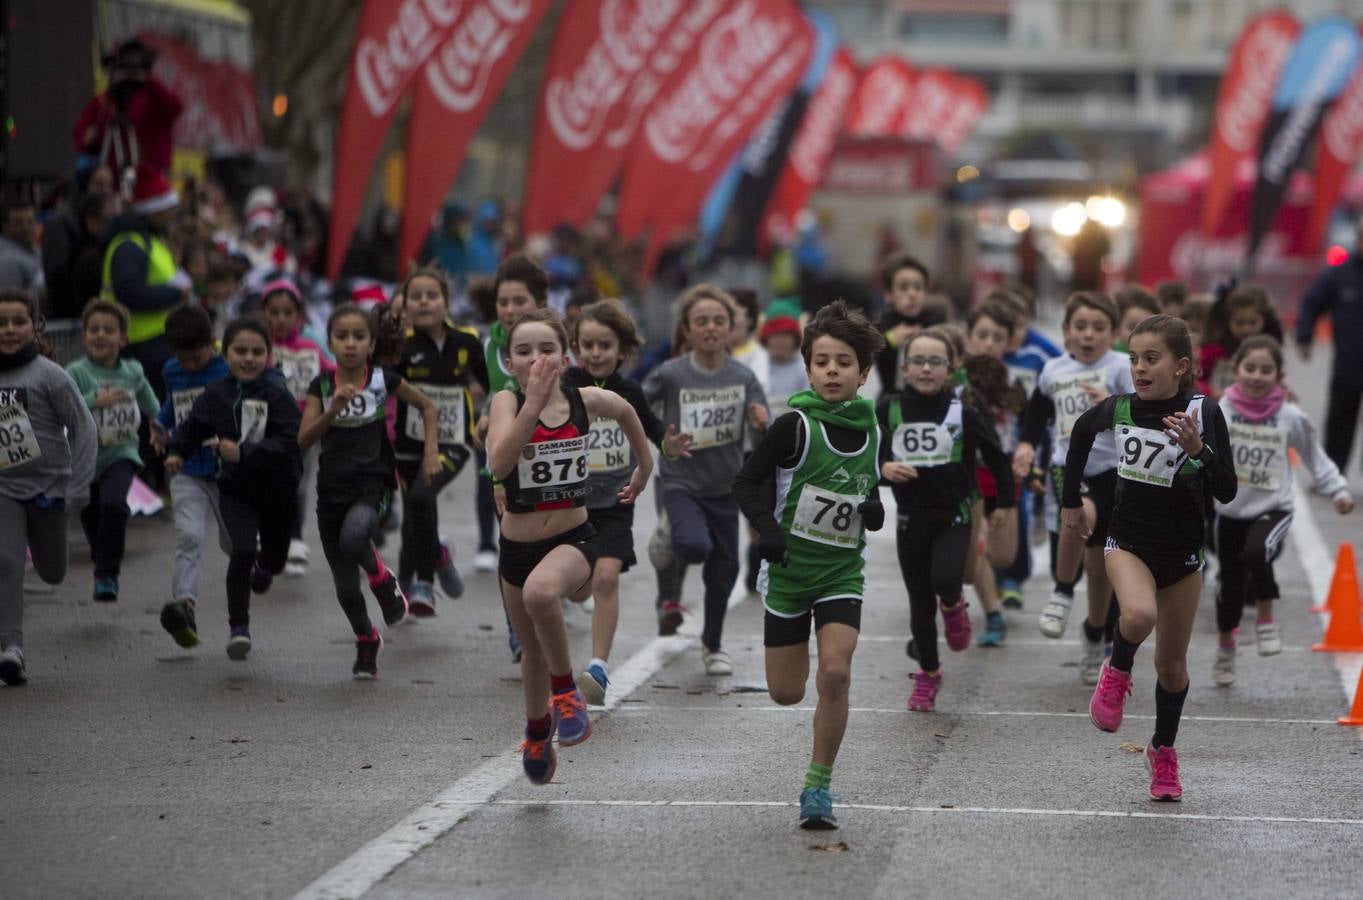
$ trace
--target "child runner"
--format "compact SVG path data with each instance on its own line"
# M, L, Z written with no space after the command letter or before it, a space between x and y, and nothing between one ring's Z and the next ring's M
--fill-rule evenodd
M730 358L752 370L766 395L770 398L770 360L764 343L758 340L758 325L761 318L761 309L756 291L748 288L737 287L726 290L735 303L734 309L735 317L729 340ZM747 551L745 583L750 593L755 593L760 566L756 543L757 533L750 526L748 530L749 544ZM749 455L756 444L753 434L749 432L744 441L744 459Z
M281 373L270 366L270 338L267 326L255 319L241 318L229 323L223 336L229 376L206 386L177 427L165 463L166 474L174 479L207 441L215 441L220 511L231 549L226 577L230 637L226 648L229 658L244 661L252 648L249 626L250 593L264 594L286 563L301 465L298 443L299 412Z
M1197 381L1198 390L1215 399L1219 399L1222 392L1233 382L1233 366L1231 362L1240 342L1253 335L1267 334L1281 343L1283 339L1283 326L1271 299L1264 289L1256 285L1244 285L1234 289L1213 304L1199 349Z
M607 416L592 421L588 437L588 520L595 530L599 556L593 569L592 660L576 680L588 704L602 706L609 681L608 659L619 618L619 576L636 563L632 532L634 504L620 502L619 495L636 467L622 426ZM595 387L615 392L627 401L634 410L649 441L659 447L666 458L689 457L690 434L678 434L675 427L664 426L648 404L638 383L618 373L623 362L637 353L641 345L631 317L620 300L606 299L582 307L571 336L571 347L579 365L568 368L562 381L565 387Z
M0 432L5 435L0 447L0 681L13 687L28 682L23 648L24 578L26 550L30 552L35 571L44 583L56 585L64 579L68 560L66 506L78 504L94 474L98 447L97 429L79 388L61 367L46 356L38 325L42 320L38 301L23 290L0 288Z
M523 767L531 783L548 784L557 764L550 740L557 729L560 747L577 745L590 737L591 727L584 697L575 684L560 597L581 595L589 585L599 552L585 506L588 489L588 436L594 419L613 418L620 426L638 464L618 496L622 503L633 503L646 485L653 465L648 440L630 403L612 392L593 387L562 387L561 374L567 365L568 341L558 316L552 310L536 310L521 317L507 332L511 368L523 390L497 392L491 402L488 453L490 470L505 487L506 497L502 523L500 570L505 608L522 642L521 672L527 722L522 750Z
M262 309L271 331L273 363L284 375L289 390L302 411L309 385L318 374L334 371L335 363L321 338L314 333L308 322L306 305L299 290L291 279L283 278L266 283L262 289ZM303 454L303 475L300 481L297 509L285 572L289 577L305 576L310 556L310 549L303 536L308 484L316 478L317 450L310 450Z
M438 411L441 470L430 482L419 476L425 436L422 414L399 400L397 408L395 453L404 500L402 520L402 547L399 559L399 580L408 596L413 616L424 617L435 615L433 579L438 578L443 592L452 599L462 595L464 586L450 547L440 539L437 506L439 492L456 478L470 459L475 394L480 400L489 390L487 368L478 337L448 322L448 285L439 271L422 268L410 275L402 288L410 330L403 345L398 371L408 382L432 400Z
M129 314L125 307L111 300L93 299L83 308L81 339L86 354L66 368L81 391L97 425L99 446L94 479L90 486L90 500L80 517L94 560L94 600L108 603L118 600L120 567L124 555L129 509L126 498L135 473L144 464L139 453L139 430L143 417L154 418L160 406L138 360L118 356L128 342Z
M1088 537L1089 527L1081 502L1081 486L1090 451L1099 432L1115 432L1119 481L1105 549L1107 573L1120 601L1121 612L1111 657L1102 663L1099 681L1090 704L1090 717L1098 729L1113 733L1120 727L1126 698L1131 692L1135 652L1152 631L1159 630L1155 651L1155 729L1144 755L1151 774L1150 798L1177 802L1182 795L1177 755L1173 746L1189 685L1186 656L1201 590L1204 534L1203 499L1208 488L1222 504L1235 499L1237 484L1226 423L1217 404L1192 391L1194 362L1191 340L1183 321L1161 314L1144 319L1133 331L1129 351L1135 393L1111 396L1082 414L1072 430L1063 483L1062 512L1065 527Z
M1181 317L1189 296L1188 288L1182 281L1170 280L1156 284L1155 293L1160 307L1159 312L1177 317Z
M305 449L320 442L317 512L319 534L341 606L356 637L356 660L351 671L356 678L375 677L383 639L370 621L359 583L358 568L364 571L387 626L397 625L407 617L408 603L395 575L386 567L373 544L374 535L392 499L395 482L395 459L385 420L385 408L390 394L422 413L424 432L421 477L433 482L442 472L438 442L438 423L435 404L392 369L372 366L372 359L397 352L402 340L401 324L382 306L367 314L354 304L342 304L333 311L327 323L328 343L338 362L335 372L317 375L309 387L298 443Z
M1143 319L1162 312L1159 300L1141 285L1127 285L1117 290L1113 296L1119 315L1119 320L1112 349L1120 354L1126 354L1131 333Z
M957 365L950 336L934 326L911 338L906 347L903 393L881 399L876 412L881 429L880 474L890 483L898 508L896 539L899 564L909 597L913 643L921 668L907 706L911 711L932 711L942 682L938 653L936 618L940 604L949 648L956 652L968 648L970 639L970 625L961 586L972 535L973 460L978 449L999 487L998 506L990 516L990 528L999 528L1014 499L1014 485L1007 456L1002 452L992 424L959 398L947 378Z
M1284 374L1282 345L1265 334L1243 340L1234 357L1235 382L1225 391L1220 404L1225 415L1240 488L1233 502L1217 504L1214 545L1220 562L1220 587L1217 597L1218 648L1212 678L1218 686L1234 685L1237 632L1246 599L1251 596L1256 602L1255 641L1259 656L1280 654L1282 645L1272 606L1279 595L1272 564L1281 551L1293 518L1292 470L1286 448L1294 448L1310 470L1316 491L1329 497L1339 514L1351 513L1354 505L1346 480L1318 442L1311 420L1290 400L1282 381Z
M798 319L791 316L782 315L767 319L761 330L761 340L768 353L768 381L766 387L772 421L792 410L788 399L795 394L810 388L806 364L802 358L802 336Z
M691 287L679 300L677 316L685 343L691 348L685 355L668 361L649 374L642 387L650 403L663 406L663 421L693 435L690 458L665 459L660 463L662 500L669 520L677 575L660 581L659 614L661 632L680 623L680 596L686 565L703 564L704 596L704 624L701 637L703 665L709 675L732 675L732 662L720 645L729 598L738 577L738 508L732 494L733 480L742 466L744 436L749 429L759 434L765 431L769 417L764 390L751 370L728 357L728 338L733 320L733 303L726 292L707 283Z
M773 701L790 706L803 700L809 669L809 639L812 620L818 647L817 704L814 716L813 752L800 799L800 826L807 829L836 829L830 790L832 768L846 728L852 657L858 640L861 606L865 593L866 530L880 530L885 520L878 493L879 432L873 402L856 394L868 375L884 339L860 313L850 313L842 300L821 308L807 327L801 349L813 387L789 397L793 411L777 418L734 481L734 493L745 516L760 533L758 544L763 559L760 587L765 608L764 637L767 683ZM764 500L762 486L771 478L778 484L774 505Z
M1128 358L1111 350L1117 310L1111 299L1099 292L1081 290L1067 300L1062 328L1068 352L1045 365L1025 412L1021 441L1014 455L1014 474L1031 472L1036 450L1049 423L1056 464L1050 471L1053 495L1063 495L1063 468L1075 422L1087 410L1110 395L1129 393L1133 389ZM1096 684L1104 652L1104 630L1109 619L1110 588L1102 556L1115 495L1117 456L1115 443L1110 433L1099 434L1084 470L1084 506L1091 533L1085 543L1074 530L1058 528L1052 535L1052 572L1055 584L1052 595L1038 622L1045 637L1061 638L1065 633L1081 563L1088 578L1088 613L1084 623L1084 649L1079 675L1085 684Z
M930 273L925 264L907 253L895 253L885 260L881 269L881 284L885 308L878 326L886 341L885 346L877 353L876 367L881 383L881 396L897 393L904 386L902 362L909 339L923 327L922 308L930 280Z
M217 523L220 547L230 556L231 550L227 529L222 518L217 480L218 456L213 447L200 447L185 459L180 471L169 480L176 535L176 547L171 579L172 599L162 609L160 620L163 628L184 648L199 644L195 611L200 587L205 526L210 514ZM152 426L152 443L163 454L205 387L230 375L226 360L215 351L211 319L202 307L186 304L171 311L165 322L165 336L174 356L162 367L167 396Z

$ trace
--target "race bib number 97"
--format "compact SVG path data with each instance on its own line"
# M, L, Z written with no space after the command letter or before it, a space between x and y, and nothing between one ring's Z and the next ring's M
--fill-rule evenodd
M1166 487L1172 484L1184 451L1162 431L1126 425L1115 428L1118 457L1118 475L1126 479Z
M892 452L895 460L917 466L939 466L951 462L954 439L950 431L944 424L929 422L903 423L896 428L892 440Z
M854 548L858 546L861 536L861 519L858 507L863 498L824 490L806 483L801 491L790 530L791 534L819 543L844 548Z
M424 384L413 385L434 402L437 408L438 442L441 446L463 444L466 432L466 402L463 388L459 386L441 386ZM405 436L416 441L425 441L424 420L420 411L414 407L407 406Z
M33 426L24 406L15 403L10 405L0 406L0 470L32 461L41 458L41 451Z
M1280 428L1264 424L1237 423L1233 421L1229 424L1229 433L1239 485L1276 492L1281 487L1283 471L1287 461L1286 450L1286 433Z
M684 388L680 390L681 431L691 433L693 437L692 450L712 448L733 443L741 439L743 432L743 416L747 389L742 385L733 385L727 387L698 389Z

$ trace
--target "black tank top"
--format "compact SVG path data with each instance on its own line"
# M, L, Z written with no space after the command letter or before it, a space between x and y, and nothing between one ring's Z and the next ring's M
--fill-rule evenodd
M562 425L550 427L538 420L530 441L522 450L516 466L502 481L506 491L506 510L515 514L580 507L584 506L588 491L588 451L587 446L590 423L579 389L571 387L562 387L569 404L569 417ZM518 412L525 402L524 393L517 391L515 395Z

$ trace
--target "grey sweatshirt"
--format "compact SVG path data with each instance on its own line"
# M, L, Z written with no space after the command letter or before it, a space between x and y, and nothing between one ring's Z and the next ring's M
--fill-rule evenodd
M1229 399L1223 397L1220 404L1227 423L1240 488L1231 504L1216 502L1216 513L1232 518L1249 520L1274 511L1291 511L1294 507L1293 482L1294 475L1287 452L1288 447L1296 450L1304 470L1309 473L1316 491L1335 501L1349 497L1348 480L1326 454L1318 440L1311 419L1294 403L1285 401L1278 414L1261 423L1253 423L1239 413Z
M75 382L58 364L41 355L17 368L0 372L0 495L17 500L27 500L39 495L66 498L68 503L84 494L94 474L97 447L97 433L93 419Z

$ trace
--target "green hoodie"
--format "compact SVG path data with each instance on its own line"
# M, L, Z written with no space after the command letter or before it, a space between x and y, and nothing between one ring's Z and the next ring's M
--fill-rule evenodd
M153 419L159 410L159 404L140 363L132 359L120 359L114 367L105 367L95 363L87 357L82 357L69 365L67 370L77 385L95 420L99 442L95 477L99 478L110 465L119 459L127 459L140 468L143 464L138 451L139 444L138 431L142 418ZM126 393L125 398L111 407L99 408L96 402L98 391L103 388L120 389Z
M870 432L877 427L874 403L869 399L856 396L851 399L834 403L824 400L812 389L807 389L791 395L788 402L792 409L801 410L815 420L851 429Z

